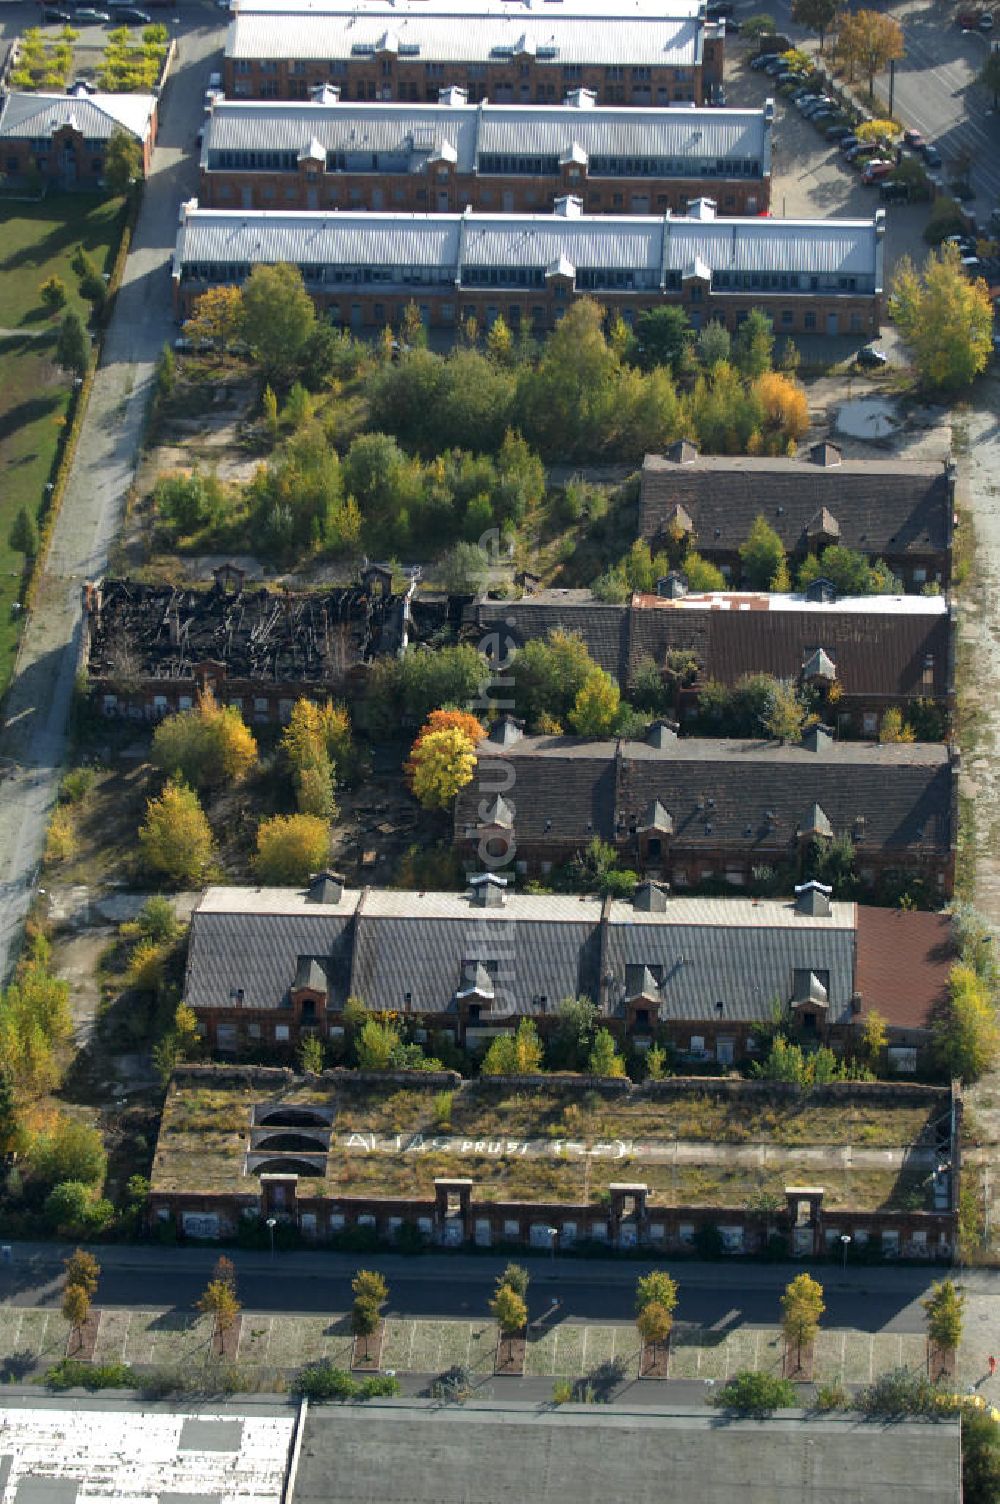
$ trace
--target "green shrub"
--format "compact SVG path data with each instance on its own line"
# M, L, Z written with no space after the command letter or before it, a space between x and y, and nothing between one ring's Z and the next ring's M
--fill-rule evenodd
M908 1415L940 1415L939 1398L941 1392L924 1373L901 1366L883 1373L873 1383L856 1392L855 1407L868 1417L897 1418Z
M850 1405L850 1397L840 1383L821 1384L817 1389L815 1399L815 1407L818 1411L825 1412L847 1409Z
M96 779L96 772L91 766L81 766L67 772L60 783L59 798L61 802L74 804L80 802L90 791Z
M359 1382L355 1380L349 1372L337 1368L327 1359L321 1359L300 1369L293 1382L292 1391L313 1401L365 1399L396 1396L400 1391L400 1386L395 1377L387 1375L373 1375Z
M764 1372L743 1370L711 1395L709 1402L716 1407L743 1414L765 1416L776 1409L795 1407L797 1398L794 1385L789 1381Z
M97 1365L73 1359L64 1358L51 1367L45 1374L44 1382L48 1388L60 1391L80 1387L92 1391L115 1388L135 1388L135 1378L131 1367L123 1363L110 1363Z

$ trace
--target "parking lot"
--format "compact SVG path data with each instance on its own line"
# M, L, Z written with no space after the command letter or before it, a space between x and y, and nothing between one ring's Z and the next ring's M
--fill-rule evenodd
M772 208L774 216L793 218L871 218L876 208L885 207L887 223L885 273L888 284L897 261L908 255L919 263L929 251L922 237L929 207L925 204L883 204L877 188L862 186L860 173L844 162L835 144L825 140L825 121L815 125L806 120L789 100L777 94L772 80L762 73L749 70L745 60L751 51L737 38L727 39L726 82L727 104L733 107L759 107L767 97L775 97Z

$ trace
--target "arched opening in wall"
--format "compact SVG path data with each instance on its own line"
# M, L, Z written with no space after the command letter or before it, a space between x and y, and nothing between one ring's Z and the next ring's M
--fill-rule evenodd
M255 1151L264 1152L293 1151L310 1153L325 1152L327 1145L318 1133L316 1137L309 1136L304 1133L286 1132L272 1133L268 1132L254 1147Z
M290 1157L280 1157L264 1160L253 1167L253 1173L257 1175L267 1174L272 1175L293 1174L302 1177L322 1178L325 1174L325 1160L321 1163Z
M264 1107L258 1108L255 1117L255 1125L262 1127L314 1127L325 1128L329 1126L329 1117L318 1110L305 1107L285 1106L279 1105L273 1108Z

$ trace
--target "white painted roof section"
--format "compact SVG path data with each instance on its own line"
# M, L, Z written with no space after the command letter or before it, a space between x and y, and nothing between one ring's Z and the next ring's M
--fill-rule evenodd
M949 608L945 596L895 595L876 595L856 597L842 597L830 603L810 600L804 594L735 592L704 592L668 599L646 593L637 596L635 603L644 609L678 611L762 611L774 614L802 612L835 615L909 615L933 618L946 615Z
M581 15L500 15L457 9L444 15L411 12L395 17L394 36L400 55L424 61L454 62L499 60L523 48L534 52L539 64L648 65L695 67L701 60L702 23L695 19L657 19L650 16L599 17L599 11ZM285 15L238 13L229 25L225 56L235 59L282 60L324 60L376 54L386 33L385 14L353 13L346 15L293 13ZM458 15L467 15L475 24L466 27L454 23Z
M678 218L538 215L440 215L201 210L194 201L182 208L176 255L177 266L189 262L254 264L286 261L301 265L419 265L458 269L459 231L463 223L462 266L549 267L563 256L576 267L681 273L700 259L712 271L767 271L796 274L855 275L877 281L879 238L874 221L823 220L807 221L719 219L707 225Z
M80 1401L51 1405L33 1397L19 1406L9 1402L0 1409L0 1451L12 1461L0 1498L11 1501L32 1489L32 1499L71 1497L70 1488L76 1483L78 1500L113 1500L123 1504L147 1504L165 1496L234 1504L281 1504L294 1421L291 1413L248 1413L164 1413L135 1405L102 1406ZM43 1478L52 1492L42 1495Z
M210 152L250 150L298 152L311 138L321 141L328 151L419 155L443 130L455 147L461 172L472 172L478 154L537 155L584 161L595 156L653 157L670 160L679 174L687 162L700 173L704 162L721 160L768 163L768 131L762 110L710 109L625 109L594 107L570 110L563 106L429 105L394 103L240 101L231 99L216 105L206 123L202 162L207 163Z
M307 891L280 887L220 886L206 888L195 910L200 913L247 913L267 915L350 915L355 912L361 896L361 890L344 889L340 902L336 904L321 904L309 900Z
M45 138L61 127L71 124L87 139L106 140L118 129L123 129L142 142L147 137L157 100L151 95L96 93L88 96L38 93L12 93L7 98L0 120L0 138Z
M380 15L394 17L441 15L460 15L481 18L485 17L582 16L594 19L636 16L657 19L686 19L698 16L704 9L703 0L619 0L356 0L350 4L343 0L239 0L232 8L233 12L245 15L270 14L289 17L346 14Z
M852 902L832 902L830 916L809 916L798 913L793 903L773 900L755 900L736 897L714 898L679 897L670 896L662 911L637 910L630 902L612 901L609 910L609 922L614 925L661 927L667 925L752 929L816 929L822 932L833 930L855 930L857 922L857 905Z

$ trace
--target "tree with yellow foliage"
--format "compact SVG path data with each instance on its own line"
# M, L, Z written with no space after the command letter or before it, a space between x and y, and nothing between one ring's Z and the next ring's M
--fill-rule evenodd
M889 303L890 311L910 349L922 384L928 388L950 391L969 385L985 367L992 350L993 310L986 281L966 278L957 247L945 246L927 259L923 272L919 274L907 257L898 266Z
M223 354L241 332L243 313L243 299L241 290L234 286L216 286L208 289L195 300L191 315L183 326L185 335L195 345L211 345Z
M288 816L275 816L262 822L258 829L255 866L258 877L265 883L281 885L304 884L311 874L323 867L329 857L330 835L328 823L320 816L300 813Z
M170 779L159 798L147 801L146 821L139 829L139 844L145 866L175 883L197 884L203 880L213 859L213 841L210 827L196 793L182 780Z
M799 383L782 372L768 371L759 376L754 384L754 391L763 409L767 431L771 437L779 436L785 442L790 439L796 441L806 433L809 427L809 414L808 401L805 391Z
M458 730L467 738L473 749L485 738L486 731L479 719L470 712L452 709L436 709L430 713L420 730L411 747L410 756L403 769L411 790L416 769L414 757L425 738L430 735L441 731Z
M621 700L620 688L607 672L596 667L588 675L576 696L568 717L571 728L578 736L603 737L611 734L619 713Z
M322 704L303 698L296 702L282 740L282 749L291 768L299 812L332 820L337 812L333 783L339 766L342 771L351 755L351 726L347 709L328 700Z
M427 809L444 809L449 805L461 788L471 782L477 760L474 743L465 731L456 727L431 732L419 739L411 754L412 776L412 789L419 802Z
M219 706L210 688L199 693L196 706L167 717L157 725L153 739L152 762L164 772L181 777L194 788L242 782L254 766L257 758L257 742L235 706Z
M902 27L893 17L871 10L860 10L854 13L845 10L841 15L837 40L837 51L842 60L847 63L852 79L855 66L859 66L867 77L870 101L874 96L874 76L887 67L889 62L901 58L905 51Z

